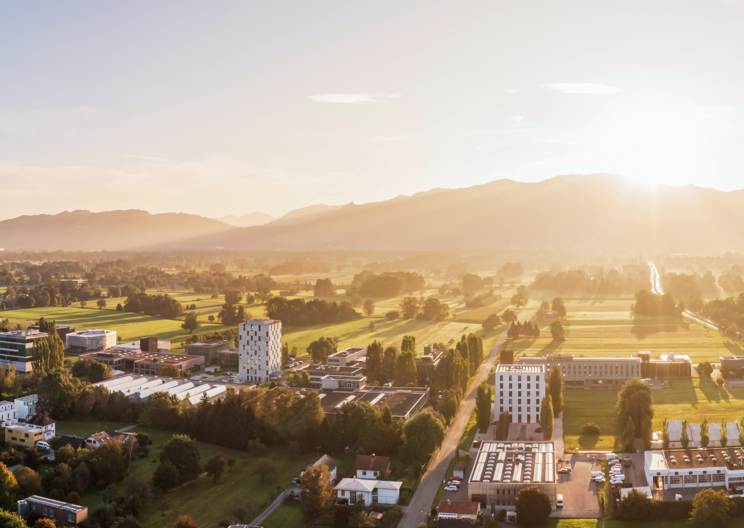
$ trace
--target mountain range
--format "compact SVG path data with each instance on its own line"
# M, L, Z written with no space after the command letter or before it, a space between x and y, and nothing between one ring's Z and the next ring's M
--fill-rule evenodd
M457 189L437 189L379 202L338 206L316 206L300 209L260 226L236 227L220 221L189 214L150 214L143 211L115 211L100 213L77 211L55 215L26 216L0 222L0 246L9 249L210 249L217 248L247 250L472 250L527 249L590 252L654 252L715 254L730 251L744 251L744 191L723 191L693 186L678 187L642 185L614 175L567 175L533 183L498 180L486 184Z

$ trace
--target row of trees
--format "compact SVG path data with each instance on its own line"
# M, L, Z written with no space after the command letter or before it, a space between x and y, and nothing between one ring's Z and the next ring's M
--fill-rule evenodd
M285 326L302 326L320 324L346 322L359 318L360 314L355 310L349 302L343 301L339 303L326 301L321 299L314 299L307 302L303 299L295 299L289 300L283 297L274 297L266 302L266 313L269 318L281 320Z
M151 295L144 293L128 296L123 307L125 312L144 313L151 316L157 316L165 318L174 318L180 316L183 312L183 308L180 302L166 294Z
M423 301L418 298L411 296L407 296L400 301L400 309L404 319L413 319L433 321L439 321L443 320L449 316L449 305L434 297L431 297Z
M369 271L364 271L354 276L351 285L347 288L346 293L350 296L357 292L364 297L395 297L407 293L412 293L425 289L425 281L423 277L417 273L413 272L386 272L379 275Z
M683 304L676 304L673 296L670 292L663 295L656 295L645 289L643 289L635 294L635 303L631 304L631 309L636 315L651 316L669 316L680 317L685 308Z

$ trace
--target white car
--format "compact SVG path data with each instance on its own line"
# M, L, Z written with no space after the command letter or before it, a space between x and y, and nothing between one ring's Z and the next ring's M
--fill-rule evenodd
M35 443L35 447L37 447L45 449L50 449L50 447L48 443L44 441L36 441Z
M458 491L459 488L455 486L449 485L444 488L444 491Z

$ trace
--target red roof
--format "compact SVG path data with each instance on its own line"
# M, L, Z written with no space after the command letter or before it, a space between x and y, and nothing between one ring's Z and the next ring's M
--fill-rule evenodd
M36 425L42 427L57 423L47 415L43 413L39 413L27 418L26 422L27 424Z
M438 505L437 511L440 513L467 515L477 515L479 510L480 502L475 502L459 501L441 500Z
M381 471L386 471L390 465L390 458L386 456L377 456L373 455L369 456L365 455L357 455L354 466L354 470Z

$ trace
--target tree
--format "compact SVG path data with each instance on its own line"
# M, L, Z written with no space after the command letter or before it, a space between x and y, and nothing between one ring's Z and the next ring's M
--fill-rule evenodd
M118 528L143 528L142 524L137 518L132 515L128 515L118 523Z
M99 309L100 310L106 307L106 302L104 299L100 299L96 303Z
M683 420L682 425L682 429L680 437L680 442L682 446L683 449L687 449L688 445L689 445L688 426L688 422L687 420Z
M670 443L670 438L668 430L668 420L664 419L662 422L662 446L664 450L668 450Z
M158 368L156 372L157 376L179 378L181 373L178 367L171 365L167 365Z
M539 526L545 523L548 517L552 513L552 509L549 497L543 490L535 486L529 486L520 490L515 501L517 518L521 526Z
M306 519L310 520L318 518L322 513L333 495L332 479L328 468L324 463L319 467L314 466L308 468L300 478L300 483L301 489L299 502L300 508Z
M527 299L525 294L521 292L518 292L511 296L511 304L515 306L517 310L518 309L523 306L527 305Z
M229 471L232 472L234 465L235 467L236 462L235 458L231 457L230 456L227 460L227 464L229 468Z
M179 478L179 483L191 481L197 478L201 470L201 457L197 442L185 435L176 434L165 443L159 459L161 463L168 461L177 469Z
M4 463L0 462L0 509L5 509L9 510L13 508L18 490L18 484L14 475L8 469Z
M329 296L334 296L336 293L336 288L330 279L317 279L316 283L314 287L314 297Z
M326 364L328 356L337 351L337 343L333 338L320 337L318 340L311 342L307 348L307 352L315 363Z
M557 314L559 318L564 318L567 313L564 303L563 299L558 296L553 298L551 307L553 311Z
M701 362L696 369L700 377L710 379L714 369L713 369L712 365L708 362Z
M397 385L401 386L405 386L416 381L416 373L417 371L414 357L412 351L402 351L400 355L397 357L395 373L395 380Z
M540 423L544 440L550 440L552 437L554 426L554 422L553 407L550 394L549 394L541 400Z
M373 528L375 525L374 521L366 511L358 511L351 514L348 521L348 525L353 528Z
M194 519L187 515L179 515L176 520L174 524L174 528L197 528L196 521L195 523Z
M707 418L704 418L701 424L700 429L700 443L703 448L707 448L710 440L709 435L709 431Z
M398 351L396 347L392 346L388 346L384 351L382 365L382 380L380 381L385 381L394 379L395 373L395 369L397 362Z
M425 300L422 306L422 312L419 316L420 319L426 320L441 321L445 319L449 316L449 305L446 303L442 303L439 299L432 297Z
M561 321L553 321L550 325L551 336L554 341L558 341L560 342L565 341L565 329Z
M217 453L210 457L205 466L206 471L209 475L213 476L214 482L218 481L224 472L225 466L225 460L221 453Z
M618 429L621 433L627 431L627 422L632 417L635 428L634 435L635 438L642 436L642 428L646 415L653 419L653 401L650 386L637 378L634 378L625 383L619 394L616 406Z
M563 405L563 378L560 366L555 366L551 371L549 375L549 384L548 391L551 397L554 416L560 415Z
M366 360L367 374L367 378L373 383L376 381L382 381L381 377L383 368L383 352L382 345L376 340L367 346Z
M59 368L51 371L42 380L37 391L40 410L55 419L62 419L67 417L76 401L82 387L81 383L78 379L74 378L68 370L63 368Z
M491 420L491 390L488 386L486 381L483 381L479 386L477 390L476 401L476 409L477 423L478 427L481 432L486 432Z
M167 491L178 485L181 479L175 466L170 461L163 461L157 467L153 475L153 486L158 489L163 491Z
M34 523L32 528L56 528L56 524L51 519L45 518L39 518Z
M652 442L653 434L651 417L647 416L646 415L642 429L642 438L645 450L650 450Z
M25 497L42 494L41 480L37 472L28 467L22 467L13 473L18 486L18 492L20 496Z
M460 405L460 396L458 390L449 389L444 394L443 398L439 404L438 410L447 421L449 424L452 419L456 415Z
M721 421L719 436L720 434L720 443L722 447L726 447L728 442L727 431L727 422L725 418Z
M225 293L225 303L235 305L239 304L243 298L242 293L238 290L233 290L233 291Z
M196 312L188 312L185 317L185 319L181 326L184 330L188 330L190 334L195 330L201 327L201 323L198 320L198 316Z
M654 509L655 501L649 498L646 494L636 490L631 490L626 497L619 502L616 515L620 519L630 521L642 521L652 519L654 515Z
M208 317L208 319L210 323L214 323L215 319L215 316L211 314Z
M482 324L482 329L483 327L484 332L489 333L495 329L501 322L500 317L496 314L490 314Z
M256 292L256 298L257 298L264 304L270 299L274 296L268 288L259 288Z
M272 474L275 470L275 465L273 459L269 458L259 458L256 463L255 469L257 473L261 476L262 483L268 475Z
M690 521L693 526L697 528L722 528L728 525L728 514L731 508L731 501L723 490L719 491L714 491L711 489L705 489L697 494L693 501L693 507L690 516Z
M371 317L374 313L375 309L375 305L373 300L372 299L368 299L364 302L363 306L363 310L365 314L367 317Z
M420 307L420 303L418 299L411 296L406 296L400 303L400 308L404 318L407 319L411 319L415 318L418 312Z
M19 516L14 512L8 511L4 509L0 508L0 525L4 528L28 528L28 526L23 518Z
M517 317L516 313L512 310L510 309L506 309L502 314L501 319L502 319L504 323L509 324L513 323L517 321Z
M431 412L424 410L404 424L403 431L405 441L403 449L404 458L412 463L415 462L423 463L434 451L442 442L444 438L444 427L441 421L434 416Z
M83 301L80 302L81 308L83 308L84 309L87 304L87 302L83 300Z

